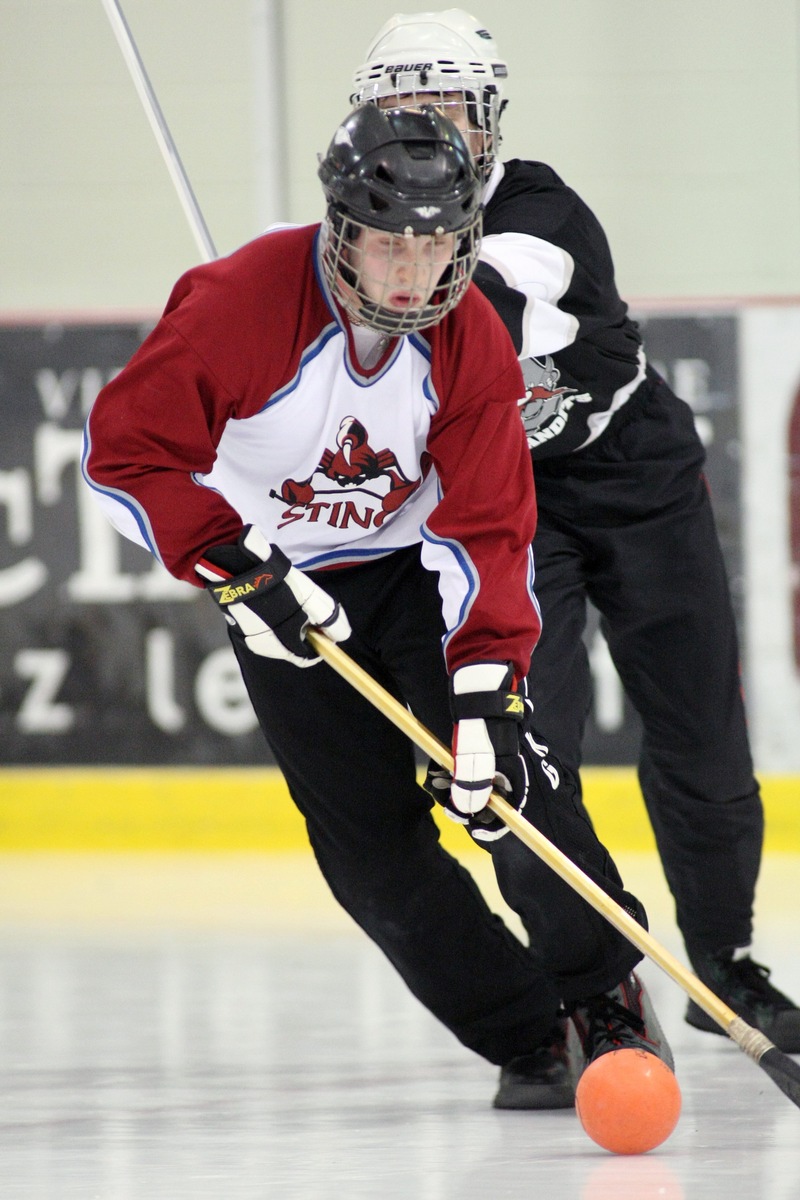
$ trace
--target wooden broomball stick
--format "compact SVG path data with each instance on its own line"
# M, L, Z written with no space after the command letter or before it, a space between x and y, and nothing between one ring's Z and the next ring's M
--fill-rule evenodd
M800 1107L800 1066L780 1050L762 1033L745 1022L540 832L520 815L499 793L493 792L488 806L529 849L537 855L648 958L668 975L715 1021L743 1052L765 1071L779 1088L796 1106ZM451 751L337 645L313 628L305 635L313 648L327 663L391 721L426 754L451 773L454 765Z

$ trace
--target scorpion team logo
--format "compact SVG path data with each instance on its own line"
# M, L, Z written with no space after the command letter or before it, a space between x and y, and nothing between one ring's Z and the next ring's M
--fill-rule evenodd
M339 528L357 525L363 528L380 527L420 486L422 479L411 480L404 474L393 451L386 449L374 451L369 443L367 430L357 418L349 416L342 420L337 433L335 450L325 449L318 465L309 477L303 480L286 479L278 491L272 489L271 496L287 503L290 507L284 512L281 527L302 518L314 523L323 522Z

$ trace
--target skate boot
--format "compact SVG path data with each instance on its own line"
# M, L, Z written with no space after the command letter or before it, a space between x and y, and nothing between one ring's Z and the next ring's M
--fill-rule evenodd
M731 950L696 958L695 968L701 980L746 1022L762 1032L777 1048L786 1053L800 1053L800 1011L793 1001L769 983L770 970L755 962L747 955L735 959ZM685 1018L688 1024L700 1030L724 1035L725 1031L693 1001L689 1000Z
M563 1019L558 1021L551 1032L535 1050L528 1054L514 1058L501 1069L499 1087L493 1102L494 1107L500 1109L558 1109L572 1107L574 1103L577 1072L567 1044L567 1020Z
M632 1048L646 1051L660 1058L674 1071L673 1056L647 993L641 981L635 973L631 973L613 990L577 1003L572 1007L571 1015L583 1052L583 1069L603 1054L616 1050Z

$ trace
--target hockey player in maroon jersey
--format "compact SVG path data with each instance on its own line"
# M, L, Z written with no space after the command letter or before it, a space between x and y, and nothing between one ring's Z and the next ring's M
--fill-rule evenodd
M672 1060L634 967L641 955L490 814L486 806L493 781L642 923L646 918L574 801L574 785L532 729L524 682L540 626L530 550L536 521L532 470L517 406L524 386L512 341L489 303L470 282L480 241L480 184L464 142L454 125L433 110L385 112L368 105L341 123L319 170L328 205L322 226L278 229L178 280L161 320L125 369L100 393L86 426L85 478L116 528L150 550L178 577L206 587L224 615L254 710L307 825L311 846L334 895L394 964L412 991L463 1043L505 1071L504 1106L571 1106L575 1085L565 1047L565 1007L581 1010L582 1026L593 1032L588 1057L631 1044ZM503 896L548 947L546 971L489 909L470 876L440 845L430 799L417 784L412 746L387 720L316 657L303 635L309 624L321 627L441 738L454 741L455 779L439 799L491 854ZM515 1089L529 1062L537 1063L538 1086Z
M800 1009L768 982L769 971L750 958L753 904L762 848L763 814L751 758L739 674L739 651L728 585L703 471L704 453L689 409L648 364L639 332L617 290L611 255L602 227L584 202L545 163L497 159L507 69L487 28L462 9L394 15L378 30L355 74L353 102L384 105L433 103L462 129L484 180L484 236L474 279L502 316L518 351L529 394L521 412L535 468L539 516L535 542L536 588L544 622L528 682L538 729L576 778L591 686L584 632L587 598L599 609L604 636L625 688L643 723L639 778L688 954L698 975L735 1010L785 1051L800 1052ZM686 1019L697 1028L720 1034L720 1028L690 1000Z

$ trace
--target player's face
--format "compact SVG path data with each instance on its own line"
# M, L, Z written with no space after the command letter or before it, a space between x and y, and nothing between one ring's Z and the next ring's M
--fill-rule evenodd
M438 235L400 235L369 228L362 228L350 248L348 255L349 264L357 276L359 292L380 307L398 312L412 311L425 307L439 284L445 271L453 263L455 234L445 233Z
M491 136L472 126L469 121L467 107L462 92L424 92L403 94L393 97L383 97L378 102L380 108L405 108L418 109L422 106L429 105L452 122L463 136L473 159L477 159L491 147Z

